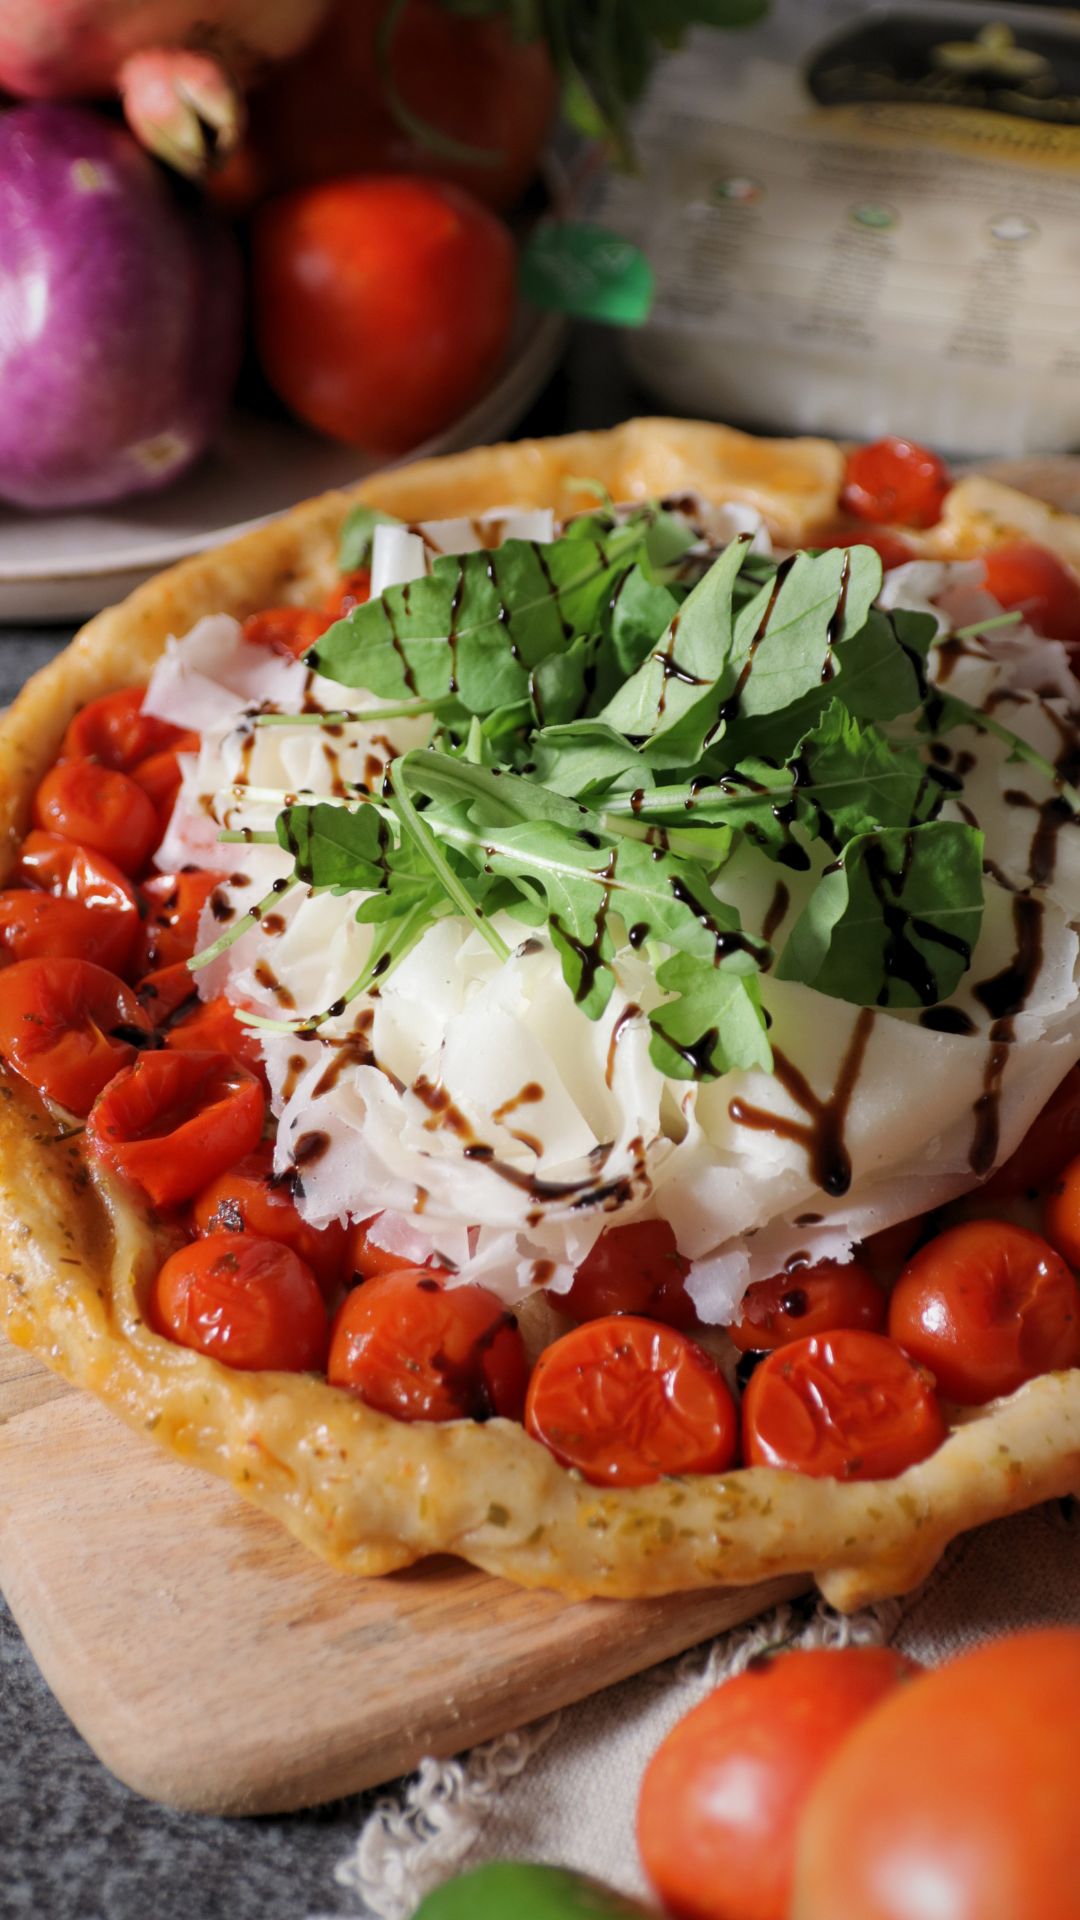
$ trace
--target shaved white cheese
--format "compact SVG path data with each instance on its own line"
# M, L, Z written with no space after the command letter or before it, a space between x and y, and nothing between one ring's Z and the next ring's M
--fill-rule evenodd
M405 585L425 575L440 556L462 554L498 546L511 539L549 543L554 537L554 514L549 510L493 510L478 518L459 518L419 523L412 527L381 523L374 528L372 555L372 596L377 597L391 587Z

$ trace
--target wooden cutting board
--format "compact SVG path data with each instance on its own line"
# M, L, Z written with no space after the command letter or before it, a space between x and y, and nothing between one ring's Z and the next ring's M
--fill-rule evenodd
M642 1603L566 1602L548 1593L526 1592L446 1558L379 1581L363 1581L327 1568L222 1484L180 1464L0 1339L0 1586L49 1686L99 1758L138 1793L187 1810L220 1814L284 1812L394 1779L428 1754L446 1756L589 1694L738 1623L806 1586L798 1580Z

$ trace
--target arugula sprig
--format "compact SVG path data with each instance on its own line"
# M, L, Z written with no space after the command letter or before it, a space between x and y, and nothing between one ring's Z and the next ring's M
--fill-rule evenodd
M294 881L356 897L357 918L373 927L373 949L347 1000L392 972L437 917L464 917L503 961L513 950L512 923L547 929L570 993L592 1020L606 1011L628 946L650 965L653 986L646 998L653 1061L674 1079L705 1078L771 1061L760 983L767 971L861 1006L926 1007L956 991L979 935L983 905L983 839L977 827L939 816L947 790L927 749L930 735L964 723L1005 738L1080 813L1080 795L1001 724L927 687L926 665L936 628L932 617L877 609L881 562L870 548L801 553L777 565L738 540L714 557L704 554L682 518L650 505L621 516L607 507L577 517L559 540L439 559L428 577L353 610L318 642L311 662L384 708L433 713L432 743L392 761L380 794L287 806L276 834L293 859ZM796 909L777 951L720 898L724 865L738 846L794 875ZM368 519L349 530L351 555L373 534Z

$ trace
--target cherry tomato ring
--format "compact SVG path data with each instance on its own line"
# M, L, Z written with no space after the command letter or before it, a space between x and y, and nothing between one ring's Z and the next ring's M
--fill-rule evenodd
M69 957L18 960L3 972L0 999L0 1054L14 1070L44 1096L79 1117L85 1116L108 1083L136 1057L132 1039L150 1031L150 1024L134 994L116 975L93 963Z
M149 1319L156 1330L171 1340L239 1370L311 1371L322 1367L327 1351L328 1325L325 1305L314 1274L292 1247L246 1232L212 1234L176 1252L160 1270L151 1293Z
M115 1076L93 1105L86 1124L87 1145L108 1167L139 1186L157 1208L171 1208L190 1199L225 1169L254 1150L262 1134L266 1098L257 1077L222 1053L163 1050L144 1054Z
M891 1340L879 1334L849 1329L792 1342L767 1355L752 1374L743 1399L743 1446L747 1463L840 1480L891 1479L935 1451L947 1437L947 1428L930 1377Z
M126 874L137 875L144 870L159 839L158 817L147 793L129 776L84 759L60 762L43 777L34 797L33 816L36 827L65 837L106 856Z
M529 1366L516 1320L497 1296L475 1282L449 1287L446 1276L428 1269L399 1268L366 1281L347 1295L334 1324L328 1366L329 1383L352 1391L372 1407L395 1418L412 1421L483 1420L496 1416L519 1420L522 1414Z
M1041 1237L1007 1221L968 1221L937 1236L915 1255L899 1277L889 1302L889 1333L910 1355L932 1371L944 1396L960 1404L978 1405L1012 1392L1039 1374L1080 1365L1080 1286L1057 1252Z
M526 1429L561 1461L595 1485L644 1486L666 1475L722 1472L732 1465L737 1451L738 1423L733 1400L719 1367L697 1343L672 1328L636 1316L616 1315L582 1324L540 1353L530 1381L525 1414Z

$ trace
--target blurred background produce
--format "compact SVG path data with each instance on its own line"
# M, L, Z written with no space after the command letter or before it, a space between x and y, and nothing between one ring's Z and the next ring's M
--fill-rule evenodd
M283 407L316 432L358 450L357 471L451 432L528 346L529 322L516 293L517 248L549 208L539 174L561 101L572 124L628 158L628 115L655 61L694 21L736 25L757 17L765 0L234 0L112 0L0 0L0 88L26 103L0 108L0 499L22 510L91 507L166 487L215 442L240 366L244 406L281 417ZM550 354L515 397L525 405L550 367ZM239 256L248 264L247 327L240 322Z

